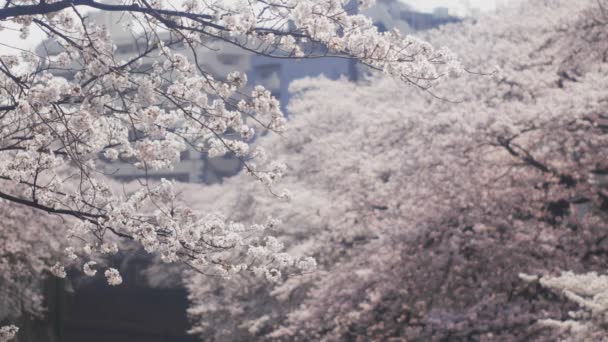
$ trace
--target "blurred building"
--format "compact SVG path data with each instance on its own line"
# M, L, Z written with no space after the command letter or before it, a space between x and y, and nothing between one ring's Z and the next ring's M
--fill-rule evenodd
M449 17L449 8L445 7L438 7L434 9L433 14L436 18L438 20L444 19Z
M410 6L398 0L378 0L375 6L361 12L373 20L375 27L376 25L381 33L393 29L397 29L403 33L410 33L414 31L411 25L407 21L402 18L402 13L412 11Z

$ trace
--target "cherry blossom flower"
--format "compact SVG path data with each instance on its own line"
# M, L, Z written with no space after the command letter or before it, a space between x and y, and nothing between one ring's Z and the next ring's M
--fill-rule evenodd
M112 286L116 286L121 284L123 280L118 270L113 268L108 268L104 273L105 276L109 285Z

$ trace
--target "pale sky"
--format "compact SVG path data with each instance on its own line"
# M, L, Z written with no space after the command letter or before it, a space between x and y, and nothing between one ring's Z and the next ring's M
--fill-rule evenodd
M490 11L503 4L518 0L400 0L412 6L414 9L426 12L432 12L435 7L448 7L452 15L467 15L471 9L478 9L482 11ZM18 38L19 33L8 28L1 31L0 36L0 54L13 54L19 51L4 45L5 43L19 48L30 49L34 46L41 40L42 34L37 30L33 30L31 37L26 43ZM4 1L0 0L1 5Z
M474 9L476 8L482 11L490 11L496 9L496 7L509 2L509 0L401 0L418 10L428 12L432 12L435 7L447 7L450 9L450 13L456 15L461 15L468 12L467 8Z

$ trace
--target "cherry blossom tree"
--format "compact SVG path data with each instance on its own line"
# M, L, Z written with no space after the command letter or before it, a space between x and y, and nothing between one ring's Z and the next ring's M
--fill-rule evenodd
M84 273L92 275L95 255L117 253L120 245L109 236L138 242L149 252L159 253L166 262L183 261L202 272L217 274L246 271L272 278L279 272L278 265L306 265L311 261L286 259L286 254L267 255L259 236L269 225L257 224L249 226L227 221L221 215L196 213L184 205L178 205L172 182L143 182L139 188L127 193L112 188L98 168L100 158L130 163L144 170L170 168L179 162L180 152L190 147L213 156L234 153L253 177L269 187L282 177L285 168L282 164L265 160L263 151L251 149L248 143L257 130L283 132L285 122L278 103L263 87L257 86L247 95L243 90L247 80L243 72L235 71L226 75L210 75L197 60L196 49L212 41L220 41L254 53L275 58L352 58L419 88L428 89L446 74L460 71L458 62L447 49L436 50L421 40L395 32L379 33L368 18L351 13L358 5L340 1L182 1L177 8L167 2L134 0L107 3L89 0L31 1L6 1L0 12L0 20L26 37L33 27L43 31L62 52L54 56L42 57L26 51L14 56L2 56L0 68L1 100L1 154L0 177L6 184L14 184L20 192L0 191L0 197L12 203L75 219L75 223L63 233L71 244L67 257L84 261ZM89 20L87 11L120 12L127 19L138 53L130 60L117 60L114 46L106 27ZM114 268L102 271L111 285L120 285L120 276ZM174 52L172 47L179 44L190 47L193 58ZM50 269L56 276L65 277L64 262L60 260ZM142 61L153 55L157 61L150 67L143 66ZM57 70L70 72L72 79L55 76ZM359 6L371 5L372 1L362 1ZM282 262L269 262L277 258Z
M240 206L239 220L246 221L269 215L280 218L287 231L280 239L290 254L313 254L318 264L318 271L290 277L270 291L238 278L232 283L214 283L194 273L187 280L192 302L193 332L216 339L355 340L448 340L452 341L554 340L561 331L547 328L547 323L564 320L576 306L547 289L568 289L590 307L603 300L601 279L592 273L574 283L556 277L565 270L581 273L606 269L606 198L602 183L606 168L605 132L607 21L605 1L579 1L537 0L465 24L450 25L425 37L433 44L451 46L471 73L493 74L472 80L467 76L434 87L433 94L453 101L439 100L427 93L406 95L402 86L391 80L372 78L367 86L318 79L298 81L292 88L299 96L289 105L293 118L286 143L277 137L260 142L290 166L283 182L292 194L291 204L280 204L262 196L225 193L227 188L244 189L243 177L199 195ZM593 337L604 336L599 319L591 322ZM540 275L542 281L522 281L520 274Z
M59 54L43 56L15 47L17 54L0 56L0 180L3 184L0 197L9 206L64 218L64 224L52 234L60 237L64 256L44 265L39 263L48 248L35 248L37 255L32 257L32 278L45 267L58 277L66 277L68 266L74 266L88 276L105 276L109 285L121 285L122 279L118 270L103 262L104 256L116 254L123 246L135 242L168 263L179 262L210 276L227 276L240 271L277 281L282 269L309 270L315 261L305 255L294 257L283 252L279 243L264 232L277 223L270 219L246 225L209 212L198 213L178 198L173 182L163 180L159 184L145 179L134 190L113 186L99 166L101 160L129 163L145 171L170 168L180 161L180 153L189 147L216 157L230 152L238 157L252 178L270 189L285 173L284 165L266 157L264 150L251 148L249 142L257 131L283 133L285 120L277 100L261 85L246 93L247 80L242 70L223 75L212 75L197 58L196 50L218 41L246 51L274 58L350 58L420 89L428 90L446 75L462 72L453 54L447 49L435 49L424 41L394 31L380 34L368 18L357 14L357 7L371 6L374 1L314 0L226 1L185 1L129 0L106 2L91 0L7 0L0 9L1 30L19 30L24 41L32 30L42 31ZM137 53L127 60L120 60L108 29L88 17L94 11L120 13L126 30L132 34ZM30 235L40 230L41 243L52 243L43 237L46 225L27 220L30 230L12 236L23 241L7 242L9 249L28 243ZM174 50L175 46L185 46L191 53L187 56ZM2 234L16 234L3 226ZM151 59L155 61L150 67L143 62ZM15 331L7 327L7 336Z

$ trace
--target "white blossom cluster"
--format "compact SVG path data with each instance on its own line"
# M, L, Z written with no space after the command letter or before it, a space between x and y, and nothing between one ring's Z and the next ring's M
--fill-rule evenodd
M108 268L104 273L105 276L109 285L114 286L120 285L123 281L121 276L117 269L112 268Z
M83 266L83 271L87 276L92 277L96 275L97 271L97 270L92 267L98 264L94 261L87 261Z
M50 269L51 273L57 277L60 278L65 278L67 274L64 267L60 264L59 263L55 263Z
M356 56L364 63L387 74L391 75L424 87L430 86L431 82L440 78L445 73L462 74L462 67L451 52L446 48L437 51L429 44L411 36L405 36L396 30L384 33L380 33L369 18L362 15L348 15L345 11L343 6L348 1L340 0L316 1L288 1L283 2L294 7L289 16L298 28L310 35L310 39L327 45L331 53L341 54L345 53ZM281 39L285 49L289 49L296 55L304 55L302 48L293 38ZM359 1L360 8L364 9L372 6L375 1ZM439 64L447 68L439 68Z
M4 326L0 327L0 342L6 342L11 340L15 337L19 330L18 326L12 325L7 325L9 326Z
M147 252L157 254L165 263L184 262L200 272L226 277L245 272L272 281L282 280L282 271L294 269L303 272L308 272L314 269L316 265L315 260L309 257L295 258L283 251L283 246L277 239L266 235L268 231L276 229L280 222L271 218L264 224L253 224L249 226L239 223L227 220L220 214L210 213L199 215L191 209L182 205L175 191L173 182L162 180L160 184L136 191L123 201L110 202L107 216L98 220L96 225L87 221L78 221L68 230L71 246L64 248L65 262L57 262L50 268L50 272L57 277L63 278L67 276L66 267L84 262L81 268L86 276L95 277L99 268L106 268L104 275L109 285L121 285L122 279L118 270L111 267L107 268L105 259L120 252L120 244L113 235L127 236L139 243ZM104 238L104 234L113 230L114 234Z
M561 341L567 342L586 341L606 341L605 327L608 322L608 276L592 272L579 275L569 271L557 276L547 276L539 277L522 274L521 278L526 281L538 281L540 285L566 297L580 307L580 311L570 311L568 320L546 319L539 320L539 324L557 329L561 334Z

